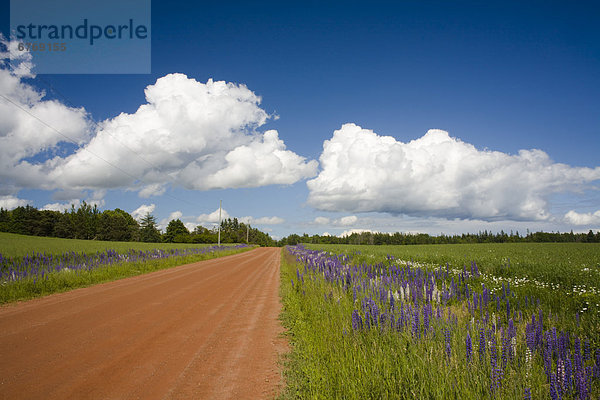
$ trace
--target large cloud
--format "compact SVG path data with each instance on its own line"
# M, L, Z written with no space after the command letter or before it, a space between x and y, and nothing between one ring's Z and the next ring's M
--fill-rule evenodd
M132 217L137 220L140 221L149 213L151 214L155 209L156 208L155 204L152 204L148 205L142 204L142 205L132 212L131 213Z
M232 217L230 215L224 208L217 209L211 213L207 214L202 214L197 217L196 220L199 224L204 225L209 225L213 224L218 225L219 223L219 218L221 218L221 221Z
M133 114L123 114L104 122L94 138L83 148L60 162L52 161L51 180L73 188L109 188L142 186L139 194L143 197L163 194L166 182L192 189L205 190L219 188L255 187L272 184L289 184L316 174L316 160L306 163L305 159L286 149L275 130L260 134L254 129L264 124L269 116L259 106L260 98L243 85L211 81L201 83L182 74L171 74L159 79L145 90L147 102Z
M317 209L329 211L368 212L372 211L421 216L491 220L544 220L549 218L546 199L552 193L581 190L588 184L600 178L600 168L577 168L553 162L542 150L521 150L515 156L496 151L478 150L472 145L451 137L445 131L431 130L419 139L404 143L388 136L382 136L354 124L344 124L330 139L325 141L320 159L322 170L317 177L307 182L310 193L308 203Z
M319 216L314 219L314 223L318 225L322 225L343 226L348 226L356 224L358 220L357 216L352 215L348 216L342 217L338 219L332 220L330 218Z
M3 51L0 72L0 93L11 101L0 99L0 188L2 193L15 193L22 188L65 189L75 190L123 188L139 190L140 197L161 196L169 184L190 189L205 190L220 188L256 187L274 184L290 184L316 175L318 163L314 160L309 161L287 149L275 130L257 131L270 117L260 106L261 98L244 85L211 80L201 83L182 74L167 74L145 89L146 102L133 114L124 113L102 122L91 132L86 110L67 107L55 100L45 100L45 93L39 91L24 79L32 76L27 59L21 71L10 70L7 59L9 52ZM80 147L66 157L56 155L60 142L73 141Z
M18 198L14 196L10 195L0 195L0 208L6 209L7 210L11 210L20 206L25 206L28 204L32 204L27 200Z
M571 210L565 214L564 218L566 222L575 225L600 225L600 209L592 213L579 213L573 210Z

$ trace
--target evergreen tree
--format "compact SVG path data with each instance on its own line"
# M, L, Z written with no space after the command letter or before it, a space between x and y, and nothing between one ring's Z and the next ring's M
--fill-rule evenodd
M184 224L179 218L175 220L171 220L166 228L166 232L163 236L163 241L168 242L190 242L190 234L188 230Z
M140 222L140 240L143 242L161 242L161 235L158 229L155 217L148 212L142 219Z

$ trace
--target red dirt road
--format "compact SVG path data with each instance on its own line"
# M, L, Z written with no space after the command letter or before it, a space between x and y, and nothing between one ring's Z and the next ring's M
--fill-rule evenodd
M277 363L278 357L286 348L278 318L280 307L278 294L279 284L280 248L260 248L245 253L182 266L0 308L0 398L7 399L248 399L273 398L278 392L281 376Z

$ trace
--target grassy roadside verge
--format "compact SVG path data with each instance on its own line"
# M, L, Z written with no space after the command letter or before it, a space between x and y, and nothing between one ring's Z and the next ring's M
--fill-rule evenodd
M349 377L341 369L347 365L344 354L347 350L347 344L342 337L345 326L343 312L349 306L339 307L332 307L322 294L326 289L321 281L306 279L304 285L298 285L296 269L301 267L287 251L282 249L281 284L280 288L283 307L281 317L283 325L287 332L290 349L284 360L284 368L285 386L279 399L323 399L346 398L336 389L342 382L333 383L332 381ZM355 398L359 398L359 392L355 392Z
M432 325L427 341L415 339L410 330L402 332L376 328L359 332L353 330L350 316L354 308L352 294L341 288L330 285L321 278L305 272L302 265L296 263L294 257L284 253L282 257L281 286L283 307L282 320L288 334L291 350L284 364L286 385L280 399L413 399L494 398L487 380L479 374L470 374L466 363L459 361L465 358L465 335L454 333L450 341L452 352L461 356L451 359L447 357L445 336L446 324ZM548 392L543 375L540 371L531 371L529 380L541 388L539 394ZM505 390L499 398L521 399L524 387L519 384ZM489 373L487 363L474 359L473 364ZM464 319L464 310L455 306L450 309Z
M586 399L597 398L600 391L600 352L597 329L583 329L577 316L570 316L577 323L564 324L566 316L544 311L537 302L525 301L508 286L494 293L480 283L482 274L476 270L453 272L451 268L401 263L391 258L384 262L372 256L373 264L361 262L358 266L350 255L311 251L298 246L293 250L301 262L283 250L281 268L282 321L292 350L284 362L286 385L280 399L445 399L482 398L505 399L541 398ZM371 256L364 248L360 256Z
M251 250L256 246L251 246L243 248L234 248L195 254L130 262L119 262L91 269L79 269L75 270L67 268L45 274L42 280L36 276L13 281L3 280L0 284L0 304L8 303L25 300L98 284L134 276L195 262L231 255Z

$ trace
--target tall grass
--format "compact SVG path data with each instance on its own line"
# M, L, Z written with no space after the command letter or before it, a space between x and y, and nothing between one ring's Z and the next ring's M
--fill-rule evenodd
M293 256L283 254L281 288L284 310L281 317L289 331L292 352L287 362L287 388L282 398L349 399L389 399L508 398L597 398L600 393L600 354L597 330L582 329L574 315L549 313L536 298L519 301L517 293L505 281L503 289L494 291L486 284L484 275L491 275L493 270L469 263L466 268L434 263L406 263L398 260L402 249L392 256L381 259L373 248L347 246L340 255L292 247ZM514 270L499 269L508 279Z

